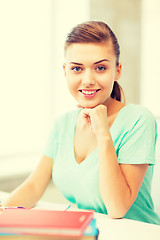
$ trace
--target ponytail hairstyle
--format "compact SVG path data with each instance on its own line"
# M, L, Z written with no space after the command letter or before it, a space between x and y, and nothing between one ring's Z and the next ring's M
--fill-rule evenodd
M104 43L107 41L111 40L116 58L116 66L120 65L119 64L119 61L120 49L118 41L115 35L112 31L108 25L103 22L99 21L90 21L80 24L79 24L72 29L72 30L68 35L65 42L65 52L67 48L67 47L74 43ZM113 85L113 89L111 95L112 98L117 100L122 102L122 98L125 99L124 95L123 90L116 80Z

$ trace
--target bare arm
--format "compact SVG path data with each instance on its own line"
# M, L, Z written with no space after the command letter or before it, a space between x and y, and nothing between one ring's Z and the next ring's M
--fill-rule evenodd
M119 164L113 142L111 137L107 120L107 109L104 105L100 105L92 109L86 109L82 110L84 114L84 118L91 126L92 130L96 136L97 140L98 151L99 165L99 182L100 192L104 203L107 209L109 216L113 218L120 218L124 216L127 212L133 203L136 199L137 195L142 183L148 167L148 164L133 165L127 164Z
M127 164L119 164L117 158L113 143L111 140L106 140L106 141L102 138L98 145L99 145L98 149L99 155L99 178L100 192L103 200L107 208L109 216L113 218L120 218L124 216L127 212L136 199L137 195L142 183L148 167L148 164L137 164L133 165Z
M51 178L52 174L52 170L53 160L47 156L43 156L37 167L33 172L27 179L27 180L11 193L9 197L4 201L2 202L2 206L20 206L28 208L33 207L39 200L43 194Z

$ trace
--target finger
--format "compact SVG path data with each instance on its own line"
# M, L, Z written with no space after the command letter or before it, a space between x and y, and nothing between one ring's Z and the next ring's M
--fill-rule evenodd
M75 105L79 108L85 108L83 107L79 104Z

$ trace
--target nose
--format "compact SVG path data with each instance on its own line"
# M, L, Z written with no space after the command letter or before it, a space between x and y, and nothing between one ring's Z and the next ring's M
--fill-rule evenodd
M88 69L86 69L83 74L82 79L82 84L86 86L94 85L95 83L94 75L92 71Z

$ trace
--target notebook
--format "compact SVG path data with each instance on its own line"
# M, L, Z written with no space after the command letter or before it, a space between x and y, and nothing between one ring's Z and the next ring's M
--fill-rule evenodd
M77 237L82 236L86 228L92 220L94 215L94 211L70 211L48 210L43 210L21 209L5 209L1 215L0 213L0 232L3 233L25 234L36 235L43 235L64 236L68 236Z
M58 236L42 235L43 236L37 235L21 235L5 233L0 233L0 239L4 237L5 240L52 240L50 239L55 240L98 240L99 231L98 230L96 226L96 219L93 219L87 227L82 237L72 237L62 236Z

